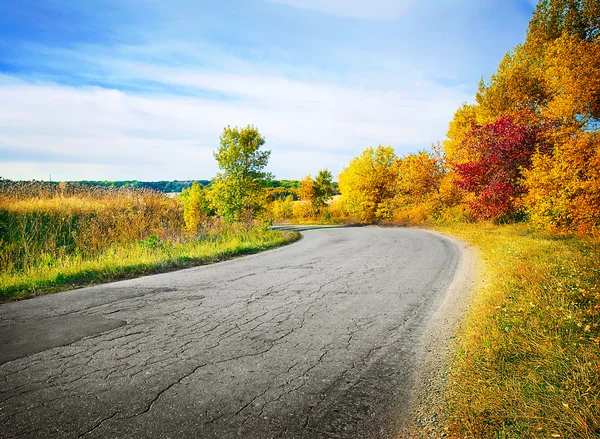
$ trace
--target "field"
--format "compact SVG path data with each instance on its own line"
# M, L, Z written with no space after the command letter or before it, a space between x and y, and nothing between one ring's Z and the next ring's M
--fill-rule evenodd
M482 274L474 302L458 336L457 353L452 366L447 396L450 412L449 430L453 438L600 438L600 266L600 248L598 240L557 235L533 230L527 225L494 226L481 224L464 224L440 228L444 232L461 238L481 249Z
M236 255L250 253L289 242L298 238L297 234L272 231L260 226L252 227L237 224L229 225L216 218L208 220L193 235L186 229L181 201L150 190L93 188L69 184L53 185L37 182L20 182L0 181L0 300L4 301L39 294L212 262Z

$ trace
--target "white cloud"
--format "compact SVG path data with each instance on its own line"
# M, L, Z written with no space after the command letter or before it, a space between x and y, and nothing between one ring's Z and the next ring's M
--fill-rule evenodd
M401 154L425 147L444 136L447 124L458 105L469 98L462 93L418 78L398 78L405 91L388 91L291 80L282 77L223 74L204 70L168 69L138 64L122 67L121 72L145 80L236 96L233 100L165 95L143 95L96 87L78 88L48 83L25 83L8 77L0 78L0 145L6 145L0 165L0 176L7 178L45 178L50 172L58 179L95 179L114 178L163 179L210 178L218 171L212 155L224 126L255 124L267 140L266 148L273 150L270 169L279 178L298 178L328 166L336 174L351 158L370 145L391 144ZM23 174L23 153L28 156L41 156L34 175ZM52 159L53 154L78 160L85 166L78 169L71 163L60 165L61 159Z
M313 10L327 14L356 18L369 19L395 19L404 15L414 1L410 0L269 0L270 2L288 5L298 8Z

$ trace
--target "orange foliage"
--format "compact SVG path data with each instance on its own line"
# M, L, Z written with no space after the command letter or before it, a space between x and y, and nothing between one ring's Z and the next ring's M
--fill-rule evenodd
M314 185L314 181L309 175L300 181L300 185L297 192L301 200L307 202L311 202L313 193Z
M548 65L545 74L546 85L551 97L548 103L546 116L558 120L563 124L580 128L584 128L594 119L600 119L600 39L589 43L576 36L564 35L549 44L546 55Z
M492 123L500 117L521 110L537 111L546 102L546 91L544 85L544 64L543 55L539 47L529 44L516 46L513 52L508 52L500 63L496 72L492 76L489 84L480 82L476 99L479 105L479 124Z
M575 136L569 137L562 143L555 146L552 154L537 154L533 159L533 169L524 173L525 181L528 193L523 201L532 222L549 229L558 230L577 231L581 233L600 232L600 133L580 132Z
M399 176L397 186L398 196L402 199L407 199L413 202L423 200L432 192L439 192L440 181L443 175L443 171L437 158L432 156L424 151L414 154L410 154L403 158L399 162Z

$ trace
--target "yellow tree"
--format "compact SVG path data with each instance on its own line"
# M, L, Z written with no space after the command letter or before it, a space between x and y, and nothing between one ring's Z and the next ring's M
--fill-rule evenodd
M527 36L527 40L533 42L544 42L551 41L565 34L570 35L575 35L584 40L592 41L600 36L600 3L596 0L540 0L537 5L536 9L530 22Z
M477 116L478 107L475 105L470 105L465 103L455 112L453 118L450 123L448 131L446 136L446 140L442 143L442 148L447 160L451 163L462 163L468 160L469 156L463 147L463 142L470 130L473 124L478 123Z
M298 189L298 195L300 198L300 202L296 210L299 215L303 217L309 217L314 214L313 203L313 197L315 185L315 181L309 175L300 181L300 185Z
M500 63L497 70L492 76L488 85L482 80L479 85L479 89L476 95L476 100L479 105L479 124L485 124L492 123L499 118L517 111L527 110L532 113L538 113L545 103L547 98L544 82L544 76L545 66L543 50L543 46L527 43L518 46L512 51L508 52Z
M548 67L545 72L545 79L550 96L545 116L559 122L564 128L585 129L590 124L600 119L600 39L590 42L583 40L578 36L571 36L565 34L548 45L546 55Z
M562 143L555 145L552 154L538 154L534 156L532 169L524 172L524 183L528 190L524 200L524 204L531 221L545 228L553 230L572 230L584 233L600 231L600 133L581 131L566 138Z
M339 176L339 186L343 202L359 222L367 223L390 218L392 213L391 203L396 191L396 184L398 172L398 159L392 147L380 145L376 148L370 147L364 151L357 157L352 160Z
M283 221L291 219L293 215L293 210L294 200L293 195L289 194L285 199L276 199L270 203L270 207L271 213L274 220L279 221Z
M547 44L546 57L547 68L545 75L549 99L543 115L553 121L553 129L546 135L552 147L549 151L540 151L534 156L532 169L524 174L528 192L524 200L525 207L532 221L547 228L562 230L576 230L582 232L600 229L600 129L600 39L588 41L575 34L566 33Z
M214 215L214 211L210 206L210 198L207 192L199 183L193 182L189 188L183 189L182 193L179 195L179 199L183 202L184 214L184 219L187 232L191 235L195 235L200 231L200 227L209 217Z
M443 165L443 157L434 150L434 154L424 151L408 155L399 160L396 193L394 200L394 220L399 223L412 224L430 221L439 215L443 206L440 190L442 185L443 178L446 174L446 170Z
M314 185L314 181L310 175L308 175L300 181L300 185L298 189L298 195L302 201L311 201L313 192Z
M398 168L397 197L399 197L407 203L415 203L422 202L426 199L433 193L439 193L440 184L444 173L438 158L431 155L425 151L421 151L416 154L409 154L400 160Z

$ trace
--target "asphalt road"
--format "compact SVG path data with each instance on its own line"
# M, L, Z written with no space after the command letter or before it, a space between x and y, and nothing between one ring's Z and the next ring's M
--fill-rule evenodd
M145 438L394 438L405 421L422 338L453 277L462 253L452 241L424 230L370 228L308 229L301 241L286 247L221 263L0 305L0 437Z

